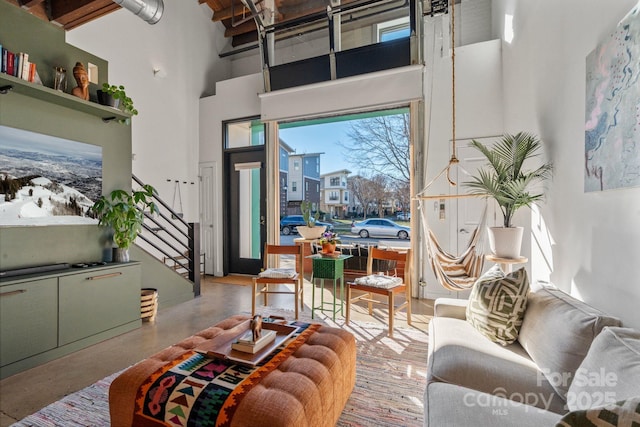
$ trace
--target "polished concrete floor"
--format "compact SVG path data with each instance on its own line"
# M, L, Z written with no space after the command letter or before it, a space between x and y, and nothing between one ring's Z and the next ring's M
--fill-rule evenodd
M140 328L0 381L0 427L6 427L43 407L139 361L164 348L233 314L249 313L251 309L249 278L238 276L226 278L206 277L202 283L202 296L185 303L160 310L154 323L144 323ZM426 330L433 311L433 301L412 299L412 326ZM292 309L292 295L272 295L269 301L270 306ZM364 306L353 309L352 319L370 322L385 322L383 318L369 316ZM304 292L305 310L311 310L311 285L307 280ZM407 326L405 322L396 317L396 327ZM332 297L327 291L323 297L328 302Z

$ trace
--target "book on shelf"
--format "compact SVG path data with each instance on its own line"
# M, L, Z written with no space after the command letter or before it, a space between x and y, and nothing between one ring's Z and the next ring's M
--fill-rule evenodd
M6 73L13 76L14 76L14 70L15 62L14 53L10 51L7 52Z
M29 63L29 57L28 53L21 53L21 67L20 78L27 81L29 80L29 68L30 70Z
M10 75L29 82L36 82L40 77L37 75L36 64L29 61L29 54L24 52L16 53L10 51L0 43L0 72Z
M35 83L36 69L36 64L34 63L29 63L29 70L28 81L33 83L34 81Z
M276 330L264 330L263 328L262 335L258 340L254 342L251 329L241 336L235 341L231 344L231 348L235 350L243 352L252 354L256 353L275 340L276 336Z

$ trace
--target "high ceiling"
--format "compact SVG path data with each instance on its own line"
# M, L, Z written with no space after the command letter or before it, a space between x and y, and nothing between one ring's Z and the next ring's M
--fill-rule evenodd
M232 45L235 46L257 40L256 26L255 21L251 16L251 10L239 0L199 0L200 4L205 3L213 10L213 22L222 22L226 28L224 37L233 37ZM278 24L282 24L295 21L303 18L321 14L326 16L327 7L332 3L328 0L273 0L274 22ZM253 0L257 10L261 10L267 2L263 0ZM342 0L341 5L355 3L359 0Z
M113 11L120 9L120 6L111 0L3 0L23 8L42 19L59 25L67 31L92 20L99 18ZM256 24L249 9L241 0L197 0L201 4L206 3L212 10L214 23L221 22L225 27L225 37L232 38L232 45L236 46L257 40ZM279 25L293 22L315 16L326 18L326 12L331 0L253 0L253 4L258 11L262 9L268 1L273 1L274 17L274 22ZM356 6L360 5L364 8L393 3L388 0L341 0L340 5ZM195 0L179 0L183 1L197 1Z
M99 18L113 11L120 9L120 6L111 0L4 0L17 6L24 8L37 17L61 26L67 31L92 20ZM225 27L225 37L232 37L234 46L256 40L257 36L255 22L251 15L251 11L239 0L198 0L200 4L206 3L213 12L212 22L221 22ZM274 0L274 14L275 22L281 23L301 18L310 15L325 12L330 0ZM253 0L258 10L262 8L264 0ZM354 2L356 0L343 0L342 4Z
M24 8L34 15L46 21L62 26L65 30L69 30L121 8L111 0L4 0L15 5Z

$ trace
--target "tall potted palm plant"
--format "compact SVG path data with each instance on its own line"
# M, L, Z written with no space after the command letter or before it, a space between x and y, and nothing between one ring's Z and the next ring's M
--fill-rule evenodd
M484 194L495 199L503 215L503 227L490 227L489 237L492 250L496 256L504 258L519 258L523 231L523 227L514 227L512 223L513 216L517 210L523 207L529 207L534 203L543 199L544 195L541 185L552 176L552 162L547 162L534 169L525 169L524 165L526 161L539 156L542 144L538 137L532 134L524 132L520 132L514 135L506 134L491 147L485 145L478 141L474 140L470 143L485 156L488 162L487 167L478 170L477 175L472 177L471 181L464 184L471 189L471 194Z

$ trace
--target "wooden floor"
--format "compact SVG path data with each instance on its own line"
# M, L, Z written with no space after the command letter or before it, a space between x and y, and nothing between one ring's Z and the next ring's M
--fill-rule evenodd
M161 307L154 323L144 323L140 328L0 381L0 427L6 427L45 406L87 386L114 372L121 370L233 314L251 312L250 288L251 276L229 276L222 278L207 276L202 282L202 296L165 310ZM426 330L433 311L433 301L412 299L412 327ZM370 317L363 306L352 309L352 320L386 323L383 316ZM273 295L269 302L271 306L292 309L293 297L289 295ZM311 284L306 280L304 294L305 310L311 310ZM406 323L397 317L395 327L407 327ZM322 298L328 302L333 296L326 291ZM340 324L341 319L336 319L336 323Z

